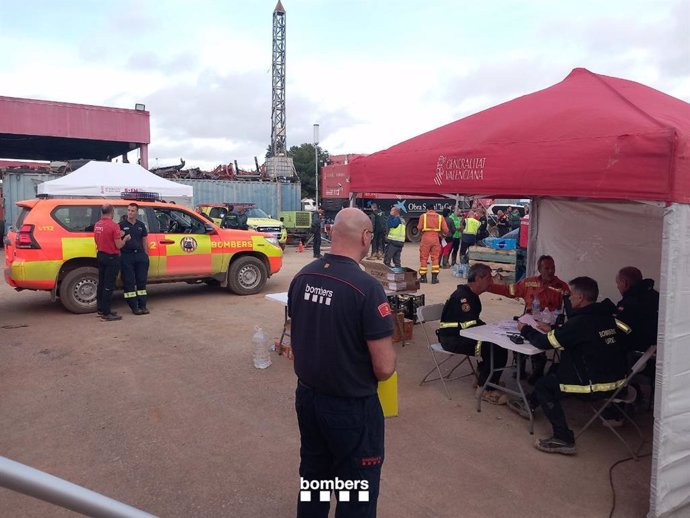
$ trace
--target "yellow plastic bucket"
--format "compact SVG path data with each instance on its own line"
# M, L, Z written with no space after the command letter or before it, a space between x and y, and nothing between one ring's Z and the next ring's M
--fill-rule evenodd
M378 395L383 411L385 417L398 416L398 376L396 371L390 378L378 383Z

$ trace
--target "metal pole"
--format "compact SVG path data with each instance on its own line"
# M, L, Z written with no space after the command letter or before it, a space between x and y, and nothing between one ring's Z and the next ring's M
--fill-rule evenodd
M0 456L0 486L31 496L93 518L156 518L155 516L100 494L26 465L11 460Z
M314 137L315 161L315 199L316 211L319 207L319 185L318 178L319 174L318 165L318 154L319 132L319 124L313 124Z

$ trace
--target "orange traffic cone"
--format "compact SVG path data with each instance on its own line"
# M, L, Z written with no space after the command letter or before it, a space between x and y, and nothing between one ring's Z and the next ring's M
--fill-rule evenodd
M304 252L304 246L302 241L300 239L298 246L298 253L300 253Z

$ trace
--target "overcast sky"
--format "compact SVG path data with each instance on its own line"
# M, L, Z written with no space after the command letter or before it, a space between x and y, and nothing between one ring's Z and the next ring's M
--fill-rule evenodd
M311 142L313 123L320 123L321 146L332 154L374 152L426 131L513 98L550 86L566 77L573 68L584 67L594 72L634 80L690 102L690 0L481 0L284 0L287 29L287 146ZM208 168L234 160L249 166L257 154L261 163L270 140L272 21L275 0L137 0L25 1L1 0L0 5L0 49L0 95L130 108L142 101L151 114L150 165L171 165L183 157L189 166Z

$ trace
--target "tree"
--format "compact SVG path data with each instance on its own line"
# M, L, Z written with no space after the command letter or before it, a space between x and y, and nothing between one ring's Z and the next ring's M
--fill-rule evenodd
M287 154L293 158L293 162L302 186L302 197L315 198L315 148L313 144L305 143L298 146L291 146ZM322 149L320 146L316 146L318 153L318 158L319 170L324 166L329 159L329 155L328 151Z

